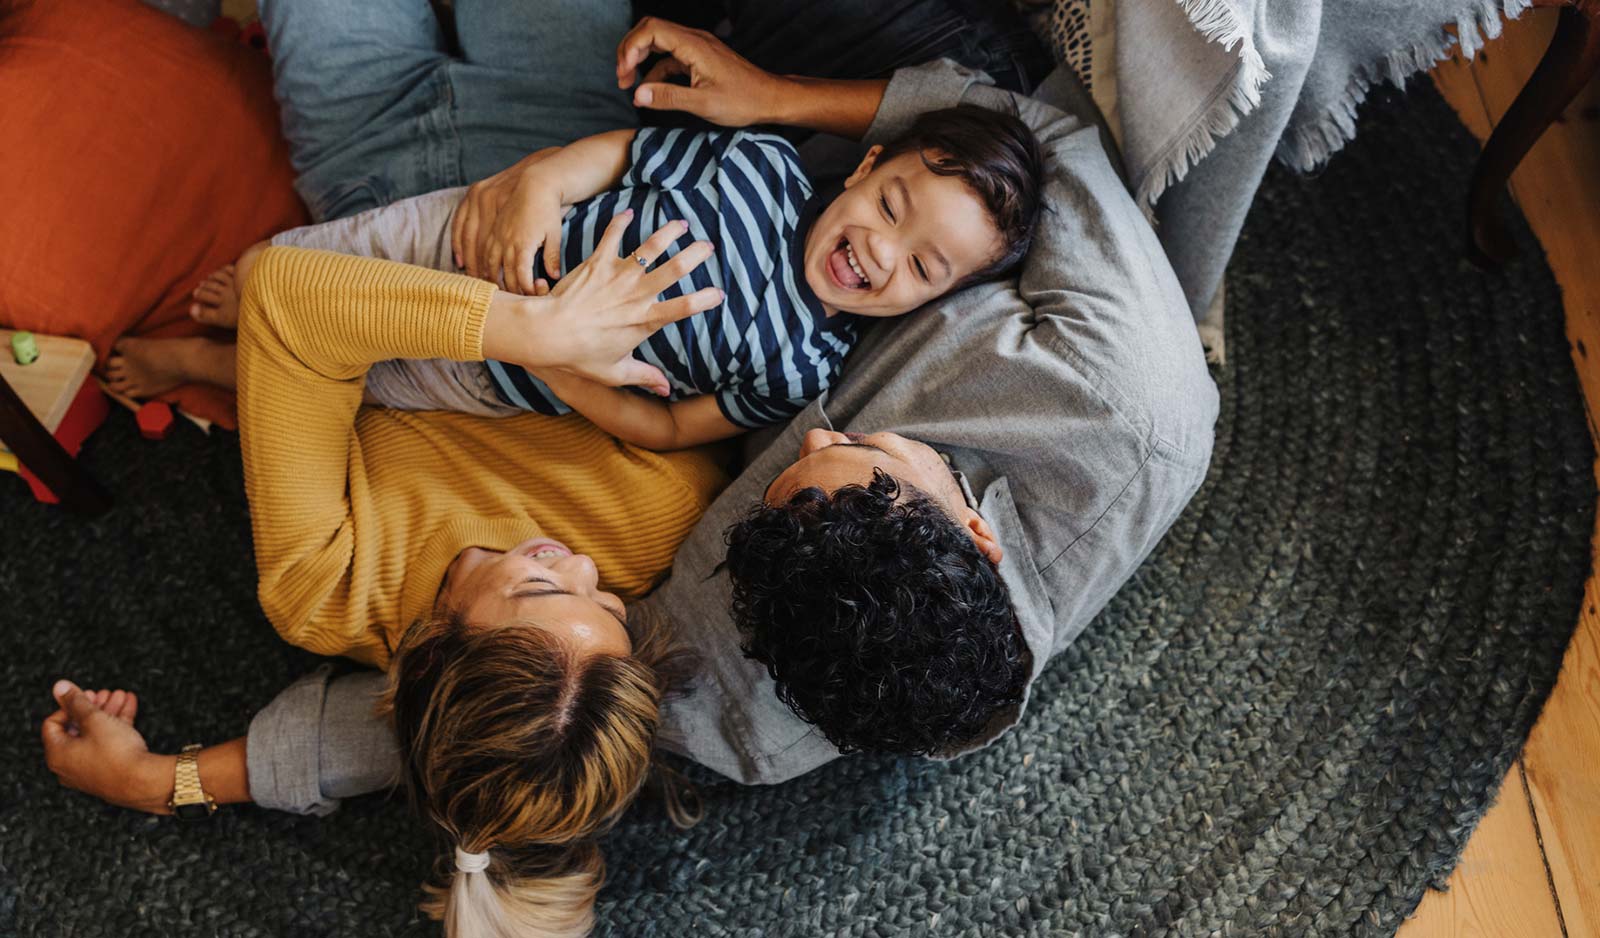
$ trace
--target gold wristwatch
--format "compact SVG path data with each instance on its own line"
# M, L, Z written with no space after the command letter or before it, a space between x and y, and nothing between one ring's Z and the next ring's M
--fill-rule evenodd
M217 810L216 803L202 786L199 774L197 756L202 747L198 744L184 746L177 758L175 770L174 791L169 806L175 816L184 820L197 820L207 818Z

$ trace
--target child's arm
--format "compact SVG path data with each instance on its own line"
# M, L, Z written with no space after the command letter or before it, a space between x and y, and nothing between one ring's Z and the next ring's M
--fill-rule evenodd
M636 129L620 129L583 138L565 146L528 167L527 172L549 184L555 184L563 205L571 205L617 187L629 166L629 150L636 133Z
M626 442L656 451L678 450L735 436L748 431L724 417L714 395L702 395L675 402L650 399L626 390L604 386L566 372L541 370L535 373L560 399L600 428Z

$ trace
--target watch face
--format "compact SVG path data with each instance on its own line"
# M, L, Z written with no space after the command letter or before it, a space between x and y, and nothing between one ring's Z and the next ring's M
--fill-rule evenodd
M204 802L196 802L173 806L174 817L187 821L204 819L210 816L211 812L210 806Z

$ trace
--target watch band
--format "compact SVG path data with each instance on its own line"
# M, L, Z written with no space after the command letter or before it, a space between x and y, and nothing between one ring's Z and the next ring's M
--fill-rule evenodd
M176 817L187 820L208 818L217 808L215 801L205 791L201 783L198 767L198 754L202 747L198 744L189 744L181 750L175 766L174 792L169 805Z

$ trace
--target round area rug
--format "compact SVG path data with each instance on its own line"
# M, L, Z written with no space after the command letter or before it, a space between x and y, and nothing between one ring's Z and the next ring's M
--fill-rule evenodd
M1079 641L1046 670L1024 723L991 749L951 764L851 757L781 788L745 789L698 772L707 819L691 832L673 830L657 806L642 806L610 837L599 933L606 936L1389 936L1430 884L1441 884L1513 760L1553 682L1582 599L1595 506L1591 448L1555 285L1525 227L1517 230L1527 258L1501 274L1481 275L1462 261L1460 211L1477 148L1425 81L1405 98L1368 103L1358 139L1317 179L1269 173L1229 274L1228 365L1216 372L1224 403L1210 480L1155 553ZM0 479L4 655L0 655L0 933L24 935L427 935L437 930L414 910L429 848L399 799L362 798L320 821L232 808L197 826L138 816L59 790L43 766L36 734L53 677L139 690L142 726L157 749L242 734L253 711L315 660L278 642L258 612L235 438L181 429L164 444L145 443L120 414L90 442L84 459L121 497L114 513L89 523L29 504L19 484Z

